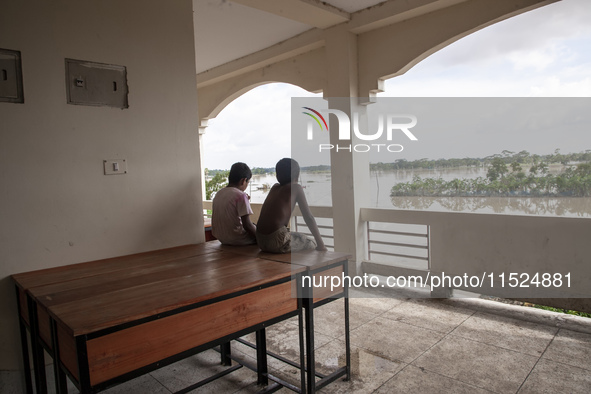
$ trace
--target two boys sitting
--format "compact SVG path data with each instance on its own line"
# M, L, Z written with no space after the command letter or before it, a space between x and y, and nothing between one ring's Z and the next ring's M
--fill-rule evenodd
M253 225L249 217L253 213L249 201L248 195L244 192L253 174L245 163L236 163L231 167L228 186L216 193L212 206L212 233L222 244L237 245L257 244L262 251L274 253L288 253L307 249L326 250L315 220L310 210L302 187L297 182L300 171L299 165L294 159L284 158L277 163L276 172L278 183L273 186L263 204L257 226ZM288 226L290 218L297 202L305 222L314 237L313 241L303 234L289 231Z

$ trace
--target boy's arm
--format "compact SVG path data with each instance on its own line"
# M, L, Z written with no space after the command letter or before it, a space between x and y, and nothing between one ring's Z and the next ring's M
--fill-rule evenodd
M255 225L251 222L249 213L248 214L241 217L242 225L246 232L247 231L254 238L256 239L256 229Z
M254 239L256 239L256 228L254 224L250 221L250 216L253 212L250 206L249 200L250 198L246 193L242 192L241 196L236 202L236 207L237 213L241 220L243 229Z
M295 200L299 207L305 222L307 226L310 230L317 244L316 250L323 251L327 250L322 239L316 222L311 212L301 185L295 183L292 187L292 194L294 192Z

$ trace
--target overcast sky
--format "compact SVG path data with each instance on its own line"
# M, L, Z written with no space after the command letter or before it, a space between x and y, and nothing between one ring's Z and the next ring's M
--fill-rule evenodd
M405 75L386 81L386 89L379 97L591 97L591 0L564 0L496 24L466 37L432 55L408 71ZM270 84L253 89L227 106L210 124L204 137L204 167L211 169L228 169L234 161L244 161L252 167L273 167L279 158L290 156L290 123L291 97L319 97L289 84ZM580 151L591 148L591 133L580 141ZM461 157L474 156L467 151Z

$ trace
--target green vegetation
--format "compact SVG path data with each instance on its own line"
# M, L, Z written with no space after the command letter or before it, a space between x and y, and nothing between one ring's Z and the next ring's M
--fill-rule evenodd
M427 210L434 206L438 209L443 209L449 211L478 212L510 213L532 215L543 215L560 216L567 215L571 216L588 217L591 210L591 198L582 198L575 202L568 198L538 198L506 197L502 198L494 197L481 197L424 197L402 198L392 198L391 203L395 208L402 209Z
M214 193L218 191L227 186L228 182L227 181L229 173L229 170L220 170L218 169L212 170L205 168L205 176L212 176L212 178L205 182L206 195L205 200L211 200ZM253 175L262 175L276 172L274 168L263 168L255 167L251 170Z
M211 200L213 194L218 191L224 187L228 185L227 179L230 171L224 171L216 170L215 174L210 181L206 181L205 185L206 193L206 200ZM207 169L206 172L207 174Z
M275 168L267 168L255 167L250 169L253 175L257 175L272 174L275 172ZM225 173L226 178L229 171L230 170L226 170L214 169L213 170L205 169L206 174L209 175L214 176L218 174L219 173Z
M496 155L483 159L453 159L445 160L444 167L451 163L459 164L456 160L470 162L474 161L485 164L488 169L486 179L481 177L473 179L454 179L446 182L442 179L414 177L412 182L400 183L394 186L391 191L392 196L459 197L504 196L553 197L591 197L591 150L582 153L563 155L557 149L554 154L545 156L531 155L525 151L516 154L506 151L501 155ZM560 174L556 175L549 173L549 165L558 163L565 168ZM524 172L523 166L529 167L529 172ZM424 161L408 162L419 165ZM575 160L580 164L569 164Z
M546 306L534 304L532 306L536 308L551 311L573 315L591 318L591 313L582 312L571 310Z
M373 171L383 171L407 169L434 169L447 168L470 167L485 167L490 166L495 159L499 160L509 167L514 163L521 165L538 165L542 163L548 164L559 163L565 165L570 163L585 162L591 162L591 149L584 152L576 153L563 154L557 149L553 154L545 155L532 154L524 150L517 153L505 150L501 154L497 154L482 158L461 158L429 160L426 158L412 161L408 161L404 159L400 159L392 163L371 163L369 168Z
M251 169L253 175L258 175L271 174L275 173L275 168L263 168L255 167Z
M328 172L332 171L330 165L319 165L315 166L301 167L302 172L313 173L319 173Z

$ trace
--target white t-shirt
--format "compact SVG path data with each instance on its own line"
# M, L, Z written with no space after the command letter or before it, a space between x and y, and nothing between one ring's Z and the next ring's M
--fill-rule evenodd
M241 217L245 215L253 215L247 194L235 187L225 187L216 193L212 203L212 233L221 243L231 245L244 245L256 243L256 239L248 233L243 227Z

